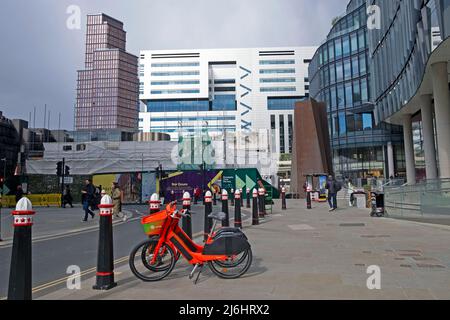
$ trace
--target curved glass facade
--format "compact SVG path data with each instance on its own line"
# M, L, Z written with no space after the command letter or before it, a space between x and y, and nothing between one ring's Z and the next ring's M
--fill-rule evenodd
M372 83L372 95L376 104L375 115L377 122L385 120L397 112L415 96L423 80L429 58L432 52L440 42L450 36L450 0L419 0L413 1L391 0L369 0L370 4L379 6L381 10L380 14L381 22L380 29L370 30L368 37L371 57Z
M319 47L312 60L309 68L310 90L310 96L317 101L324 101L327 105L329 129L333 154L333 163L335 174L351 178L365 178L369 176L387 176L387 142L393 142L396 172L404 170L404 162L401 127L393 126L385 123L375 124L374 115L374 105L371 101L370 86L370 72L368 54L366 0L352 0L347 7L347 11L344 16L336 20L325 42Z

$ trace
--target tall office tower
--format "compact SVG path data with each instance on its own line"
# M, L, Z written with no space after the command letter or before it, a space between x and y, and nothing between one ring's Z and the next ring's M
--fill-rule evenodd
M367 8L365 0L350 0L345 15L336 20L326 39L316 52L309 67L310 91L311 97L316 100L326 102L334 171L336 175L347 177L357 180L373 176L381 176L388 177L404 173L405 169L403 146L402 142L403 138L401 127L382 122L377 124L374 117L374 105L370 91L371 75L368 47Z
M75 123L76 130L120 129L137 130L138 124L139 89L138 68L138 58L126 52L126 33L123 29L123 23L104 14L88 15L87 22L85 70L78 71L77 96Z

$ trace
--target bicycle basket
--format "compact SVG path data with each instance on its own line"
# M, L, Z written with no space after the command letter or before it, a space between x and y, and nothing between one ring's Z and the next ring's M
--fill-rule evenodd
M161 212L142 218L141 223L143 227L144 231L145 234L150 236L151 235L158 235L161 233L164 223L166 220L168 215L166 211L166 210L161 211Z

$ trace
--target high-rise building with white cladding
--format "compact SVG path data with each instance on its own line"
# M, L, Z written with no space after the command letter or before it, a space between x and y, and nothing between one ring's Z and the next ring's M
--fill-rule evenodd
M139 127L142 132L162 132L170 134L173 140L177 140L180 135L185 136L202 129L207 130L210 136L225 136L230 133L246 134L264 131L268 133L271 152L279 154L290 154L292 150L292 143L295 102L309 96L308 65L317 47L284 47L279 48L203 49L169 50L145 50L140 52L140 99L146 106L146 111L140 113Z

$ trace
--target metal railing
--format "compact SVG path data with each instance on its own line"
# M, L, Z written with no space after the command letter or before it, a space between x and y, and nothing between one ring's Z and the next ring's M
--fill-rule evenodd
M415 185L391 186L384 187L385 199L385 208L388 216L394 217L415 218L450 218L450 179L441 179L437 180L427 180Z

